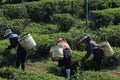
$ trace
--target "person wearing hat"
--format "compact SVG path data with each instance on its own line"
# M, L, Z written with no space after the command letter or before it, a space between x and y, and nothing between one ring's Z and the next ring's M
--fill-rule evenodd
M18 39L21 37L17 35L18 34L13 33L11 29L7 29L5 32L4 38L5 37L7 37L9 39L10 43L10 45L4 50L9 50L13 48L16 48L17 46L17 50L16 63L16 67L17 69L20 65L21 64L22 71L23 70L25 70L25 66L26 56L27 51L19 44Z
M71 68L71 57L72 57L71 53L71 49L69 45L65 39L61 38L60 37L57 41L57 45L62 45L63 47L64 58L63 59L58 61L58 66L57 71L58 69L58 75L61 75L61 71L63 65L64 67L65 65L66 75L67 80L70 80Z
M86 49L87 53L86 54L82 59L81 61L82 63L86 61L86 60L91 54L92 53L93 53L93 57L92 61L95 62L96 66L94 64L95 68L94 66L95 71L100 71L103 57L103 51L96 43L88 34L82 34L80 38L80 41L78 42L84 42L86 45Z

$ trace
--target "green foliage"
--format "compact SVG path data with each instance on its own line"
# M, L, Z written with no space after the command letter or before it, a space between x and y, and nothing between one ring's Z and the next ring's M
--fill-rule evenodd
M3 14L3 9L0 9L0 17L4 17L3 16L4 12Z
M6 0L0 0L0 5L3 4L4 4L8 1Z
M33 52L36 54L28 54L28 60L32 61L30 62L26 62L30 65L33 64L34 66L39 65L46 68L47 71L38 73L39 72L22 72L21 70L12 68L13 67L5 68L0 68L0 74L1 80L7 79L16 80L58 80L65 80L63 79L65 78L54 75L55 71L56 64L54 65L50 61L50 57L49 53L50 47L56 45L56 42L59 37L62 37L66 39L70 45L70 46L72 50L72 58L73 62L72 66L72 70L76 70L71 74L73 75L71 79L72 80L119 80L119 78L110 76L107 72L101 71L102 72L86 71L81 71L82 69L89 70L93 70L93 65L96 66L91 62L92 54L89 59L83 66L80 62L80 61L85 54L86 53L85 49L85 45L81 43L78 44L79 38L81 34L86 33L90 35L97 43L104 41L108 41L111 45L114 51L114 55L113 56L109 58L105 58L103 61L103 69L107 69L111 68L113 69L120 64L120 52L119 48L120 40L119 35L120 27L118 24L120 23L120 9L118 8L120 5L120 1L118 0L89 0L89 5L90 17L89 15L91 22L90 27L91 27L99 30L88 29L84 28L85 26L85 1L83 0L36 0L35 2L23 2L25 1L34 1L32 0L19 0L19 1L11 0L12 2L9 3L18 3L20 2L20 4L11 4L1 5L0 8L0 39L4 35L4 31L9 28L10 28L16 33L20 34L21 36L27 33L30 33L33 37L37 44L37 51ZM8 40L0 40L0 67L7 66L14 66L15 62L15 55L16 51L17 50L13 49L10 51L5 51L5 48L10 44ZM8 0L2 0L2 4L7 3ZM115 24L119 26L108 25L110 24ZM55 22L60 25L59 26L53 23L54 22ZM36 60L39 60L37 64ZM95 11L90 11L92 10L97 10ZM62 31L64 32L58 32L60 31L58 30ZM109 9L106 8L111 8Z
M1 27L0 32L0 39L2 39L4 34L4 31L2 30L5 30L5 24L4 23L0 23L0 29ZM5 20L1 18L0 18L0 20Z
M29 24L24 30L24 33L21 34L29 33L33 34L32 33L36 34L40 34L38 35L43 34L51 34L59 32L58 31L58 26L56 25L43 23L33 23Z
M16 59L15 58L15 52L16 54L15 49L13 49L10 51L4 49L8 47L7 46L11 43L9 43L8 40L0 40L0 44L2 47L0 49L0 67L7 66L14 65Z
M68 13L75 17L82 17L83 19L84 13L85 15L83 8L82 9L83 5L83 0L67 0L65 1L59 1L58 4L58 9L60 13Z
M113 68L119 65L120 63L120 59L119 61L120 55L119 57L114 55L110 57L105 57L103 60L103 68ZM114 54L116 54L115 52ZM111 66L111 64L112 64L112 65Z
M20 4L14 4L12 5L8 4L4 6L2 6L2 9L4 9L4 16L9 17L7 18L13 19L18 18L19 19L24 18L28 19L29 17L28 12L27 14L27 9L24 5Z
M92 27L95 26L93 27L97 29L104 26L107 27L108 25L113 23L114 24L119 24L120 20L119 22L120 18L119 20L120 9L118 8L110 8L112 9L108 9L96 11L92 11L90 12L91 22L92 20L91 25Z
M3 4L14 4L21 3L27 1L27 2L32 1L40 1L38 0L17 0L19 1L15 0L1 0L0 3Z
M41 73L29 72L22 72L22 71L18 69L15 69L12 67L7 68L9 67L3 67L5 68L1 68L0 71L0 78L1 76L4 80L4 77L6 79L19 80L38 80L36 79L43 80L49 80L47 79L52 80L57 80L55 79L60 80L66 80L64 78L55 76L55 75L45 73Z
M119 44L120 37L117 35L120 35L119 31L120 25L116 26L111 25L111 26L108 27L110 28L100 28L100 32L99 30L98 35L99 35L101 40L99 41L107 41L113 46L117 46L115 47L119 46L120 42Z
M67 14L56 14L52 17L54 17L54 22L58 23L60 26L59 30L65 32L66 32L74 25L75 21L75 20L71 15Z
M76 4L76 0L72 1L54 1L50 0L52 1L46 1L34 2L34 4L32 3L26 4L26 6L28 10L28 14L29 14L31 19L34 21L42 21L40 20L44 21L48 21L47 22L51 20L52 19L52 15L56 13L68 13L72 15L73 16L79 17L79 15L83 15L85 13L81 13L83 12L81 8L78 6L82 6L80 5L82 2L81 0L80 4L78 1Z
M113 16L108 14L96 12L92 12L90 15L93 22L91 25L92 27L93 25L95 29L97 29L103 26L107 27L113 20L115 18Z
M119 49L120 51L119 47L113 47L114 53L115 56L118 57L119 57L120 52Z
M120 7L119 3L120 5L120 1L118 0L90 0L88 1L89 3L89 10L101 10L109 8L115 8Z
M115 77L110 75L106 72L101 72L87 71L82 71L78 69L77 73L72 77L72 80L97 80L95 79L100 80L119 80L120 78L119 77Z
M43 8L43 4L42 6L43 3L38 2L40 3L36 2L35 2L33 3L26 4L27 11L29 15L31 20L34 21L38 22L39 21L44 19L44 17L46 14L45 10Z
M37 22L42 21L48 22L52 19L52 15L56 13L68 13L75 17L83 17L84 13L82 7L82 1L73 0L72 2L72 0L60 1L56 1L50 0L52 1L45 1L33 2L21 4L15 4L9 5L11 4L4 5L3 4L2 9L4 9L4 14L7 18L8 17L12 19L19 18L28 18L26 19L30 18L33 21Z
M26 26L27 26L32 22L30 20L26 19L18 19L10 20L6 20L2 19L4 20L0 22L0 28L1 26L0 33L0 38L2 38L5 32L5 30L9 28L13 30L12 31L18 34L21 34Z

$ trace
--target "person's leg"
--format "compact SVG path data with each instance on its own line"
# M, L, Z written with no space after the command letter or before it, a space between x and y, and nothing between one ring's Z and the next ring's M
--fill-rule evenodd
M59 75L60 77L61 73L62 67L57 67L57 75Z
M103 56L103 51L100 49L95 49L93 53L94 55L93 60L96 64L95 67L95 71L100 71L101 69Z
M67 80L70 80L71 70L71 58L69 56L65 61L65 63L66 75Z
M98 58L94 58L94 70L96 71L100 71L101 69L101 65L102 67L101 63L102 65L102 59Z
M25 69L25 64L27 57L25 53L23 56L22 54L21 61L21 67L24 72Z
M60 60L58 62L57 72L57 75L61 75L61 71L64 64L64 59Z
M72 69L66 69L66 76L67 80L70 80L71 70Z
M17 54L16 59L16 68L19 68L20 64L20 58Z

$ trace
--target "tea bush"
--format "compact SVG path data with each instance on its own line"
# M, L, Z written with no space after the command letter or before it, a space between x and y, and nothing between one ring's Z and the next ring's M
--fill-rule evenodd
M119 42L120 38L118 35L120 35L119 33L119 29L120 25L116 26L112 25L110 26L108 27L110 28L100 28L99 32L98 30L98 35L99 35L101 40L99 41L107 41L113 46L117 46L115 47L119 46Z
M13 49L10 51L4 49L8 47L7 46L11 43L8 42L8 40L0 40L0 44L2 47L0 49L0 67L6 66L10 66L15 64L15 59L16 61L15 56L15 52L16 54L15 49Z
M77 17L80 18L78 17L84 18L85 17L85 13L83 8L83 6L84 8L83 3L84 5L83 0L68 0L64 1L59 1L58 4L58 10L60 10L60 13L68 13L75 17Z
M27 12L27 7L26 9L25 5L21 4L14 4L12 5L8 4L4 6L2 6L2 9L4 9L4 16L9 18L12 19L17 19L15 18L20 19L26 18L27 20L29 17L28 13Z
M42 21L43 20L45 15L46 15L46 13L44 9L42 4L44 3L40 2L35 2L33 3L26 3L25 5L27 9L27 11L29 15L31 20L37 22Z
M72 0L60 1L56 1L50 0L52 1L46 1L32 2L28 3L16 4L9 5L11 4L9 4L1 6L1 8L2 8L4 12L4 16L8 17L12 19L21 18L19 19L23 18L27 18L26 19L30 18L31 20L36 22L43 21L48 22L50 21L52 17L51 16L56 13L68 13L75 17L81 17L79 16L83 17L84 13L82 7L82 1Z
M78 0L72 0L58 1L52 1L54 0L48 1L50 0L47 1L43 0L45 1L35 2L33 3L35 4L31 3L27 3L25 4L28 10L28 14L30 15L32 20L35 21L42 21L40 20L45 21L50 21L52 19L52 15L58 13L68 13L75 17L81 17L79 16L83 17L84 13L82 7L79 6L82 6L82 1L79 1L78 3ZM37 14L35 15L32 14ZM77 1L77 4L76 2ZM37 13L34 13L35 12Z
M11 30L12 28L12 31L18 34L21 34L26 26L27 26L32 22L30 20L26 19L15 19L13 20L5 20L1 21L0 26L1 28L0 33L0 37L2 38L5 32L5 30L10 28Z
M12 67L4 67L0 69L0 77L4 79L2 80L6 79L19 80L39 80L37 79L42 80L57 80L55 79L60 80L64 80L66 79L62 77L58 77L54 75L47 73L39 73L33 72L27 71L29 72L23 72L19 69L15 69Z
M108 69L109 71L109 68L114 69L120 64L120 60L119 39L120 41L119 34L119 25L118 25L120 21L119 14L119 6L120 2L119 0L113 1L115 0L90 0L89 3L89 10L90 16L89 14L91 24L89 30L88 28L84 28L85 26L85 1L83 0L40 0L39 2L35 1L36 2L26 2L18 4L11 4L1 5L0 8L0 37L2 40L0 40L0 46L1 44L0 51L0 74L1 80L7 79L16 80L39 80L65 80L63 79L65 78L54 75L56 66L51 63L49 63L50 57L49 53L50 47L56 45L56 42L59 37L62 37L66 39L70 45L70 46L72 50L72 76L71 80L102 80L119 80L119 78L118 77L114 77L107 74L108 71L104 72L104 71L99 72L89 71L81 71L84 70L93 70L93 65L91 61L91 60L93 56L91 55L89 59L84 63L86 64L81 64L81 60L83 56L84 56L86 52L85 49L85 45L81 43L78 43L80 35L84 33L86 33L90 35L97 43L104 41L108 41L111 45L114 51L114 55L112 57L106 58L103 61L103 69ZM28 64L36 66L37 65L42 65L40 66L47 68L45 69L49 71L41 72L22 72L21 70L12 68L11 66L14 66L15 62L15 55L16 51L17 50L13 49L10 51L5 51L5 48L9 45L9 41L7 40L3 40L4 31L9 28L10 28L16 33L20 34L21 36L27 33L30 33L33 37L37 44L37 50L33 53L35 54L29 54L28 56L28 60L32 62L27 62ZM35 64L37 63L34 61L38 61L39 64ZM59 29L62 31L59 31L58 27L62 27ZM91 27L95 29L97 30L95 30L91 29ZM106 9L110 7L112 8L110 9ZM48 62L44 62L45 59ZM9 67L10 68L6 67L3 66L9 66ZM92 10L97 10L95 11L90 11ZM113 26L114 24L118 26ZM54 19L57 18L56 20ZM57 23L52 23L55 22Z
M101 10L109 8L115 8L120 7L120 1L118 0L91 0L87 1L89 2L88 6L89 4L89 10Z
M58 23L60 27L59 30L65 32L66 32L74 25L75 21L75 20L71 15L67 14L55 14L53 17L55 23L56 21L57 25Z
M100 80L119 80L120 78L118 77L109 75L109 73L105 72L101 72L87 71L83 71L78 69L77 73L72 77L72 80L97 80L95 79Z
M59 32L57 31L59 30L57 25L50 24L48 23L49 24L41 23L35 23L33 22L31 23L25 28L23 33L22 34L29 33L33 34L32 33L36 34L35 33L40 35L41 34L51 34Z
M5 10L1 9L0 10L0 17L3 17L4 12L3 14L3 11Z
M36 1L41 1L39 0L18 0L20 1L12 0L1 0L0 3L0 4L4 5L2 4L14 4L27 2Z
M106 27L110 24L119 24L120 21L119 20L120 9L118 8L110 8L112 9L108 9L96 11L91 11L90 14L90 18L92 22L90 23L92 23L91 26L95 26L93 27L97 29L104 26ZM93 17L93 15L94 15L94 16Z

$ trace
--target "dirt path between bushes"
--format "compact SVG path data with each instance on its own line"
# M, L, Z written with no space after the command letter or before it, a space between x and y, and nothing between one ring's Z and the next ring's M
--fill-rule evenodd
M39 73L43 72L47 72L47 70L40 65L32 64L28 64L30 65L26 65L26 70L29 71L34 71ZM109 72L110 75L120 77L120 71L116 71L118 70Z
M120 71L113 71L109 73L111 74L111 75L120 77Z
M39 65L32 64L30 65L26 65L26 70L29 71L34 71L39 73L42 72L46 72L46 69Z

